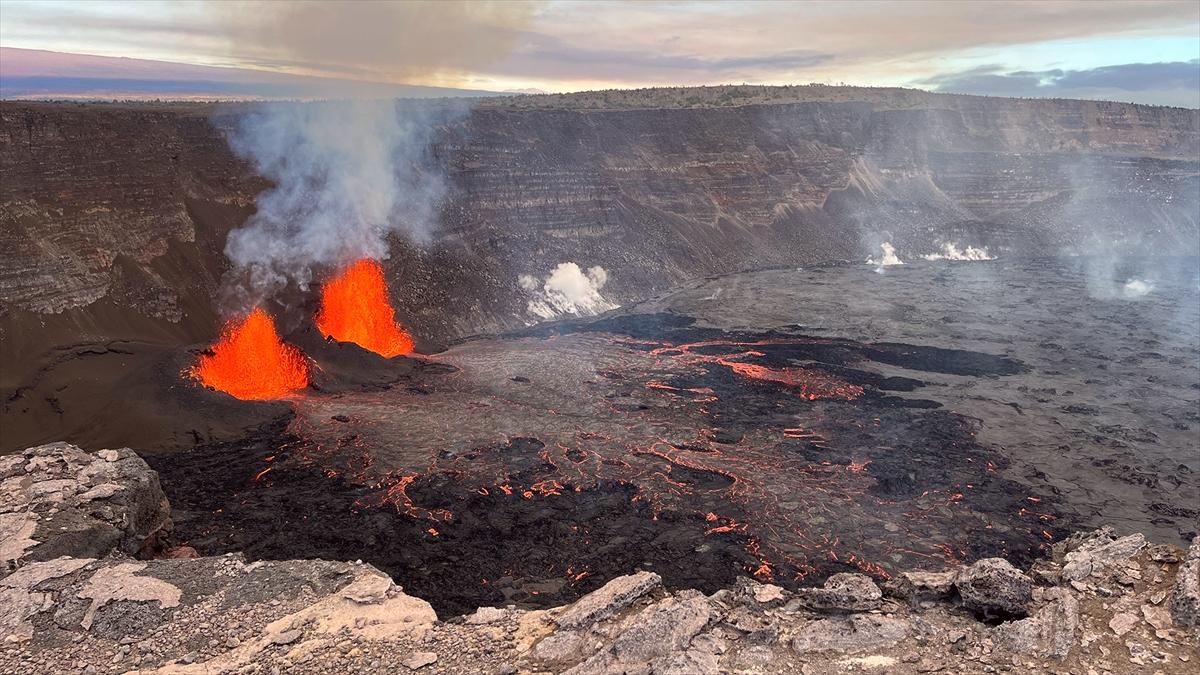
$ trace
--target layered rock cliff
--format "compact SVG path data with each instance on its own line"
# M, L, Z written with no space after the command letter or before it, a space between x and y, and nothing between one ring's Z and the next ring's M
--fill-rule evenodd
M845 88L794 88L781 102L715 107L606 108L569 97L484 101L468 112L445 117L432 149L446 167L449 190L434 243L421 247L396 239L387 269L401 317L422 339L435 340L519 326L534 319L518 275L543 276L561 261L603 266L608 275L605 297L617 303L641 299L691 278L742 269L864 258L888 240L905 256L929 253L948 241L1016 254L1200 253L1200 111L1103 102L1015 100ZM26 384L50 349L123 340L178 345L210 339L219 324L214 300L223 271L225 235L253 214L256 195L269 185L229 149L224 137L244 108L198 104L49 104L4 102L0 112L0 319L6 391Z

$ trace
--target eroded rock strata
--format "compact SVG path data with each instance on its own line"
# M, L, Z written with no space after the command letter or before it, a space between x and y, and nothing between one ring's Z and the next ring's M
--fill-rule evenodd
M1200 111L1106 102L1012 100L891 90L814 87L787 89L751 105L684 107L652 100L638 109L562 97L486 101L469 110L448 105L437 114L431 152L448 188L432 244L422 248L394 240L386 269L402 319L424 341L513 328L530 320L527 294L515 283L519 274L543 275L564 260L606 268L613 302L628 303L714 272L865 257L887 238L905 255L931 254L949 240L1011 253L1094 253L1101 242L1138 243L1143 252L1197 253L1196 195L1200 171ZM217 329L214 298L223 271L225 236L249 217L266 182L230 150L225 138L246 108L197 104L87 105L4 102L0 107L0 316L6 362L87 341L118 340L187 343L210 339ZM30 374L17 367L0 385L13 388ZM42 322L36 336L16 327Z
M1187 551L1104 529L1072 536L1055 547L1054 555L1022 571L997 558L936 572L905 572L881 585L866 575L840 573L820 587L793 592L746 578L712 594L663 588L659 575L643 571L616 578L568 606L543 611L487 606L460 617L436 617L431 607L367 564L315 560L246 562L236 554L207 558L133 559L119 543L104 552L79 539L54 559L7 559L0 586L6 612L1 618L0 672L172 673L389 672L466 673L484 672L655 673L1028 672L1187 673L1200 656L1195 614L1200 537ZM21 460L5 463L4 490L25 500L15 512L40 524L58 513L78 514L114 506L122 492L140 490L149 469L127 450L106 450L90 455L65 444L30 449ZM104 477L121 490L85 499L62 498L84 492L100 468L117 460L138 470ZM7 552L29 550L20 535L5 531L0 547ZM136 527L137 551L150 552L151 533Z

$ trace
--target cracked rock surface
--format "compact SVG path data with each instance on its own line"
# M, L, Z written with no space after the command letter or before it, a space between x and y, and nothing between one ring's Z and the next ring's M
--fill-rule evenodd
M0 580L0 673L352 673L764 673L1141 673L1191 673L1200 656L1195 611L1200 539L1185 553L1169 545L1148 546L1104 529L1071 537L1026 572L996 558L938 572L908 571L882 584L858 573L835 575L822 587L792 591L746 578L708 596L696 590L666 591L658 574L644 570L614 579L570 605L544 611L487 606L461 617L438 617L428 603L405 593L395 581L368 564L317 560L246 561L240 556L133 560L125 537L91 557L14 558ZM126 462L59 448L69 459L37 452L4 466L26 486L58 480L96 462ZM63 490L66 505L95 485ZM129 488L147 483L145 474L128 472Z
M169 530L171 525L169 505L159 483L158 475L130 449L109 449L88 453L73 445L59 442L29 448L19 454L0 457L0 563L10 569L28 562L49 560L63 556L82 558L102 556L113 550L129 555L153 547L157 538Z

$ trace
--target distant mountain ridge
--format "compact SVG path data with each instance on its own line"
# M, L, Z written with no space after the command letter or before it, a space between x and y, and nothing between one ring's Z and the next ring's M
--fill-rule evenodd
M0 47L0 99L145 99L162 98L185 99L276 99L358 96L422 98L495 96L498 92L285 74L231 67L205 66L153 60L89 55L7 47Z

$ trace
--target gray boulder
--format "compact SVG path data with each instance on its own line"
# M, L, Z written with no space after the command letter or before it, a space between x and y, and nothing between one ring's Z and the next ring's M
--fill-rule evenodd
M938 572L916 571L908 571L900 573L885 583L885 589L890 595L905 600L914 605L924 602L945 600L951 597L955 591L954 583L957 577L957 571L952 570Z
M1082 541L1065 555L1065 562L1062 572L1063 578L1069 581L1080 581L1093 574L1128 560L1147 546L1144 535L1138 533L1119 538L1111 539L1111 529L1102 529Z
M154 546L159 538L170 530L169 505L161 489L157 474L130 449L104 450L90 453L70 444L60 442L29 448L20 454L0 458L0 568L14 569L30 562L51 560L59 557L98 558L115 551L134 556Z
M965 607L987 617L1024 616L1032 597L1032 579L1003 559L997 558L986 558L978 561L960 571L954 583Z
M635 574L614 578L599 589L581 598L552 617L553 621L561 628L572 629L587 626L609 617L625 608L650 591L661 586L661 578L653 572L640 571Z
M895 644L909 635L912 626L906 621L899 618L866 614L856 614L845 618L830 618L808 623L798 631L792 642L792 649L801 654L819 651L833 651L853 653L884 648Z
M624 673L650 670L655 662L667 670L676 671L690 662L709 662L715 660L698 650L688 654L688 650L693 638L703 631L712 617L712 610L707 599L699 593L683 592L679 596L665 598L641 611L612 641L608 647L566 672L575 675L590 673Z
M1200 535L1193 539L1183 563L1178 570L1177 576L1170 598L1170 611L1172 619L1178 626L1193 627L1200 625Z
M1080 625L1079 604L1077 599L1066 589L1056 588L1047 591L1047 598L1052 601L1040 609L1032 617L1003 624L996 628L996 641L999 646L1015 654L1032 655L1063 660L1069 655L1071 648L1076 642Z
M804 604L812 609L844 611L867 611L878 608L881 604L882 592L872 579L863 574L849 573L841 573L830 576L821 588L809 588L801 589L798 594Z

